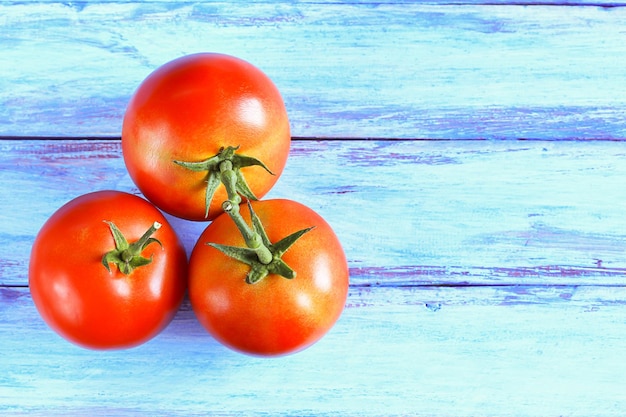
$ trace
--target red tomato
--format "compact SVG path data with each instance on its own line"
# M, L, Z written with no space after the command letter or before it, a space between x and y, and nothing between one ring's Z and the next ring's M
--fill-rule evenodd
M259 199L270 190L284 169L291 142L289 122L285 106L278 89L266 75L250 63L228 55L209 53L199 53L178 58L158 68L145 79L131 98L123 120L122 137L123 156L131 178L146 197L161 209L173 215L190 220L206 220L207 171L191 171L173 161L200 162L217 155L221 148L239 147L236 153L261 160L274 175L270 174L260 166L247 166L241 170L252 192ZM222 212L221 205L227 198L224 187L220 186L212 200L208 218L213 219Z
M116 349L134 347L154 337L170 323L179 308L186 290L187 259L185 251L173 229L159 210L142 198L118 191L100 191L80 196L64 205L49 218L36 237L32 249L29 270L29 286L34 303L45 322L61 336L80 346L95 349ZM159 242L149 240L141 253L141 263L152 261L135 269L126 276L112 263L107 263L109 270L103 265L103 256L117 247L111 227L105 222L112 222L131 244L140 239L156 221L162 226L151 236Z
M343 310L347 298L349 275L345 254L337 237L327 222L315 212L302 204L288 200L265 200L252 203L252 207L260 219L271 242L274 243L297 231L313 226L312 230L306 233L289 248L282 258L297 274L292 280L273 274L253 284L246 283L246 275L250 269L248 265L229 257L206 242L232 246L245 246L244 240L233 222L225 212L206 228L193 249L190 260L189 294L193 309L201 324L219 341L235 350L253 355L270 356L292 353L306 348L321 338L335 323ZM242 207L242 214L248 210Z

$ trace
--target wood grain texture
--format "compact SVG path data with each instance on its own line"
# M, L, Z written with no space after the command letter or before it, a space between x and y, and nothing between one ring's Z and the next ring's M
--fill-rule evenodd
M609 285L626 284L626 229L625 204L626 153L623 142L448 141L294 141L285 172L267 198L291 198L315 209L334 227L349 257L352 285L418 285L439 284L470 285L552 284L565 285L600 284ZM64 203L81 194L101 189L116 189L138 194L125 169L119 140L75 140L40 141L0 140L0 284L25 286L28 256L34 236L49 216ZM172 219L189 252L206 224Z
M184 54L207 50L228 53L247 59L268 73L285 97L295 137L348 137L473 139L477 138L604 139L626 139L626 95L622 89L626 56L626 44L622 41L626 19L626 8L600 1L588 6L468 4L457 5L404 2L256 2L250 3L173 1L127 2L46 2L28 3L8 1L0 4L0 36L3 51L0 61L0 136L119 136L124 108L136 86L157 66Z
M623 387L626 321L626 289L594 287L546 287L401 288L352 289L347 309L329 336L301 354L275 359L259 359L236 354L222 347L201 329L187 304L172 323L159 337L136 349L112 353L87 351L70 345L48 330L38 317L26 289L4 289L0 291L0 412L4 416L80 416L142 416L250 415L271 416L401 416L621 416L626 405Z
M626 63L626 3L607 0L379 0L255 0L247 2L150 0L6 1L0 3L0 416L340 416L525 417L623 416L626 409L626 251L626 98L624 82ZM139 194L124 168L119 138L125 105L137 85L156 67L183 54L209 50L237 55L259 66L274 80L285 97L295 139L285 172L267 198L290 197L318 211L336 231L348 255L351 285L345 312L331 332L313 347L296 355L268 360L237 354L221 346L200 327L186 299L171 326L149 343L125 352L96 352L78 348L61 339L42 322L29 295L27 273L30 246L41 225L61 205L80 194L105 188ZM206 225L170 218L189 252Z
M619 7L626 5L623 1L595 0L526 0L522 1L492 0L488 1L482 0L250 0L245 3L260 4L287 4L307 7L311 5L325 7L329 5L366 5L372 7L376 7L380 5L401 5L414 4L452 6L461 6L470 4L483 5L529 5L574 6L585 5L610 8ZM64 4L79 11L93 5L103 5L129 3L129 0L82 0ZM173 0L135 0L134 3L158 4L171 4ZM201 2L216 7L223 7L226 2L222 0L205 0ZM183 5L193 5L201 3L195 0L180 0L175 3ZM50 3L54 4L63 3L58 0L38 0L37 3ZM20 4L24 2L12 0L3 0L4 3L13 4Z

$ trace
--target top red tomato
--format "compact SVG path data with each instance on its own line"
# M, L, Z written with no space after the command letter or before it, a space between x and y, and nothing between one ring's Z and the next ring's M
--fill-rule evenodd
M122 147L125 163L132 179L143 194L158 207L172 215L191 220L205 220L206 203L207 172L195 172L179 165L173 161L199 162L216 155L222 148L239 146L238 154L255 158L263 162L274 175L270 174L259 166L244 167L241 171L253 193L260 198L270 190L284 169L289 152L291 137L286 109L278 89L264 73L250 63L231 56L212 53L201 53L181 57L163 65L145 79L132 97L125 114L122 132ZM211 203L208 218L212 219L222 212L221 205L227 198L225 188L220 185Z

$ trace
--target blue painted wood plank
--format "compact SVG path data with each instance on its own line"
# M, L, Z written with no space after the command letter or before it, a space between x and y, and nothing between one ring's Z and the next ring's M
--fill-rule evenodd
M377 7L381 5L411 4L434 5L466 5L470 4L483 5L539 5L568 6L587 5L599 7L620 7L626 4L622 1L597 0L485 0L250 0L245 3L260 4L271 4L288 5L309 7L309 5L323 6L328 5L366 5L372 7ZM38 0L37 3L43 3L62 4L80 11L86 7L124 3L131 3L172 4L172 0L84 0L68 2L64 2L57 0ZM223 0L205 0L201 2L219 8L224 7L229 3ZM194 5L200 2L193 0L181 0L176 2L181 5ZM21 5L26 3L22 0L3 0L3 3Z
M353 286L422 285L594 284L619 285L626 283L626 219L624 215L626 162L623 142L452 141L305 141L294 141L285 172L267 198L291 198L315 209L334 227L345 248L349 261ZM0 140L0 285L26 285L30 246L41 225L59 207L76 196L99 189L116 189L138 194L124 167L119 140L72 140L40 141ZM171 219L189 252L206 224Z
M0 59L0 136L118 136L124 109L134 89L154 68L180 55L207 50L229 53L247 59L268 73L284 94L295 137L349 137L473 139L477 138L604 139L626 139L626 97L621 90L626 57L626 45L621 40L626 22L625 7L565 6L460 5L415 3L289 2L104 2L4 2L0 4L0 35L3 53Z
M626 324L624 304L626 288L591 287L552 287L394 288L352 289L347 308L334 329L316 345L296 355L269 360L243 356L221 347L199 326L187 304L163 334L135 350L108 353L83 350L60 339L41 322L25 289L1 289L0 296L0 411L3 416L116 416L139 415L162 416L238 415L285 416L388 416L392 415L459 416L491 415L525 417L538 416L621 416L626 405L623 387Z
M0 140L0 416L221 415L470 416L623 415L626 399L623 394L626 275L625 175L626 101L621 91L626 47L621 40L626 22L626 9L608 1L546 2L530 7L513 5L514 1L422 1L256 1L243 3L155 0L150 2L103 0L71 2L0 2L0 137L59 136L62 140ZM141 348L113 353L84 351L63 341L42 323L28 294L26 271L30 246L37 230L54 210L76 195L107 187L138 193L124 169L118 140L73 140L68 137L118 136L125 104L136 85L157 65L182 54L210 49L242 56L267 71L284 93L296 137L416 139L539 138L546 141L451 141L325 140L295 141L285 174L268 197L290 197L317 209L334 226L348 253L352 283L345 313L331 333L311 349L287 358L264 360L235 354L219 345L199 327L187 301L166 332ZM205 224L173 220L189 251ZM602 139L596 142L557 141L553 139Z

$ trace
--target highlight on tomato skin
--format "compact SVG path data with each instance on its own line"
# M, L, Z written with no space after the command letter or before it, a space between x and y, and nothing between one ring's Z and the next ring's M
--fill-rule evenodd
M295 201L283 199L252 201L251 205L263 225L270 241L275 242L299 230L314 227L302 236L282 255L282 260L297 273L292 280L272 273L254 284L246 283L249 266L230 257L207 243L213 243L240 247L245 246L244 240L233 222L226 213L219 216L204 230L193 249L190 259L189 280L189 296L194 313L204 328L217 340L235 351L256 356L282 356L303 350L317 342L333 327L343 311L348 294L349 274L346 257L340 242L329 224L313 210ZM241 212L246 213L247 209L242 206Z
M181 304L187 288L188 262L186 252L175 231L160 211L145 199L124 192L107 190L89 193L75 198L61 207L47 220L38 233L32 246L29 267L29 287L34 304L46 324L63 338L81 347L96 350L126 349L145 343L159 334L173 319Z
M180 218L197 221L212 220L222 212L221 204L227 197L224 187L220 185L207 205L207 187L209 171L198 168L200 164L219 154L222 149L237 148L237 154L259 160L267 167L267 171L261 166L246 166L240 169L252 193L260 199L272 188L282 173L288 157L291 143L290 125L285 104L277 87L269 77L253 64L229 55L214 53L197 53L177 58L162 65L146 77L133 94L125 111L122 128L122 150L125 164L131 178L145 197L162 210ZM191 165L199 169L188 169Z

